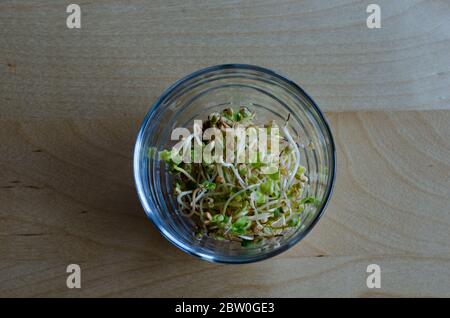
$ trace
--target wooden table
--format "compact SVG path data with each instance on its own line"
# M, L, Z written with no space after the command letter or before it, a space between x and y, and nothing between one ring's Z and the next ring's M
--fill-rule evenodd
M368 29L366 7L373 1L351 0L171 1L154 0L77 1L81 8L81 29L67 29L66 3L59 1L3 0L0 7L0 296L184 296L294 296L450 296L450 1L380 0L382 29ZM235 266L211 264L185 254L163 239L146 218L136 196L132 174L132 148L140 122L152 103L166 86L182 76L205 66L230 62L256 64L277 70L302 85L327 114L337 143L338 171L335 193L324 217L304 241L277 257L259 263ZM82 272L82 289L66 288L66 266L72 263L80 264ZM369 289L366 285L366 266L373 263L381 266L381 289Z

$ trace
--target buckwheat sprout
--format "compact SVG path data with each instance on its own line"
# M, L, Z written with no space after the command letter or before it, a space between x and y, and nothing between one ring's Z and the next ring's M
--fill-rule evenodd
M190 190L189 191L185 191L178 194L177 199L178 204L182 206L184 209L188 209L188 207L182 200L182 199L185 195L190 194L194 191Z
M285 161L286 161L286 170L289 171L290 171L292 161L291 160L291 153L288 153L287 158ZM283 181L283 187L281 188L285 189L287 186L288 179L286 177Z
M265 204L258 209L262 210L266 209L270 206L275 204L278 205L279 205L281 198L278 199L273 201L270 201Z
M226 209L231 201L237 196L242 193L243 193L248 190L250 190L259 186L260 186L261 183L259 183L257 184L251 185L237 192L231 196L229 198L226 202L223 208L222 213L223 214L225 214L226 210Z
M286 218L286 221L289 221L293 216L293 211L289 200L285 192L283 192L283 196L285 197L285 201L287 206L289 210L289 214Z
M290 144L293 148L295 153L296 159L294 167L295 168L291 170L289 177L286 187L289 188L295 176L300 165L300 152L297 146L289 132L286 126L283 126L283 131Z
M244 181L239 174L239 173L236 168L235 168L233 164L227 163L222 163L223 166L231 169L234 174L238 180L240 184L242 187L243 188L247 187L246 183Z
M264 157L265 152L259 149L257 140L250 138L240 138L234 156L237 160L233 163L223 162L223 159L215 162L176 162L172 160L171 151L165 149L159 153L159 159L165 161L169 172L175 174L175 188L176 200L181 214L192 219L196 227L195 234L197 238L209 237L217 240L240 241L243 247L247 247L284 234L290 229L298 227L305 222L304 218L306 205L314 203L314 197L302 197L307 191L308 179L305 175L306 171L300 164L300 151L288 130L286 121L285 126L280 131L279 142L278 169L269 174L265 173L271 164ZM270 128L280 129L276 123L272 122L261 125L255 121L255 114L244 107L236 111L228 107L221 112L211 114L203 127L217 128L223 132L231 128L243 129L263 127L271 134ZM201 140L200 126L196 125L194 134L189 135L177 147L183 146L183 159L189 150L193 155L207 146L211 149L215 149L215 140ZM253 157L251 162L240 162L239 153L246 154L253 150L258 155Z
M202 166L200 164L199 175L199 176L202 180L207 179L209 180L209 177L205 172Z
M217 176L217 171L215 171L213 175L210 177L209 176L208 174L207 177L208 175L208 179L211 183Z
M250 196L250 204L251 206L254 211L255 218L256 217L258 217L259 212L257 208L256 207L254 197L251 196L256 193L254 191ZM261 227L261 223L260 223L258 218L255 219L256 225Z
M186 171L184 169L177 166L175 166L174 169L182 173L192 181L195 183L197 183L197 181Z
M193 198L191 205L194 206L195 206L198 201L204 196L207 191L208 190L202 190L199 195L195 197L195 199Z

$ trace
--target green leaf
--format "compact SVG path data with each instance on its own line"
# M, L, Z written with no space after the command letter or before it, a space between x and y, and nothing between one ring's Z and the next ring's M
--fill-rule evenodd
M202 183L202 187L209 190L215 190L216 186L216 184L212 182L208 181L205 181Z
M248 108L243 106L243 107L240 108L239 113L241 114L242 118L248 118L252 116L252 114Z
M197 230L194 234L197 239L201 239L204 235L204 234L202 230Z
M316 200L314 197L310 196L311 197L307 197L301 200L300 203L301 204L313 204L317 201Z
M240 175L246 175L247 173L247 169L244 167L240 168L239 167L238 171Z
M212 222L217 223L219 223L223 221L224 219L224 215L221 214L217 214L212 217Z
M221 235L217 234L216 234L213 235L214 239L221 241L226 239Z
M295 217L291 219L288 222L288 226L293 227L294 227L298 226L300 222L300 218L299 217Z
M248 221L247 217L241 217L233 224L235 227L242 228L246 227L249 223L249 219Z
M164 150L159 152L159 156L160 160L162 160L168 163L170 163L172 161L171 158L171 152L168 150Z
M250 221L245 217L241 217L232 225L231 230L233 232L240 235L245 234L246 230L246 228L250 223Z
M263 193L259 191L255 191L254 194L255 192L255 202L258 204L262 204L266 202L266 197Z
M297 170L296 174L300 176L302 174L306 171L306 168L305 167L300 165Z
M247 240L243 239L241 242L241 246L244 247L249 247L253 245L254 244L253 240Z
M220 114L216 112L215 112L211 114L210 114L208 118L210 122L211 125L214 126L215 126L220 119Z
M231 228L231 231L236 234L242 235L246 233L245 229L243 228L237 227L233 225Z
M279 218L281 215L281 210L280 208L276 208L273 212L275 218Z
M229 207L237 208L239 209L243 207L243 203L238 201L233 200L233 201L229 203Z
M272 179L268 179L262 184L261 184L260 188L263 193L270 195L274 192L275 188L275 184L273 180Z
M251 164L252 168L254 168L258 169L264 166L264 163L260 162L255 162L257 163L253 163Z
M239 202L241 202L243 200L243 196L242 193L237 195L236 195L233 200Z
M228 223L229 217L225 215L219 214L217 214L213 216L212 221L214 223L221 228L222 228Z
M242 116L241 113L237 112L234 112L232 118L235 122L238 122L242 120Z
M175 187L175 193L178 194L181 192L182 192L182 188L180 183L178 182L176 182Z
M298 209L294 212L299 213L301 212L305 209L303 208L305 207L302 206L298 207Z
M276 173L270 174L267 176L271 179L277 181L279 180L279 177L280 175L278 170Z
M234 113L235 114L232 108L227 108L222 111L222 116L227 119L234 121L234 115L235 117Z

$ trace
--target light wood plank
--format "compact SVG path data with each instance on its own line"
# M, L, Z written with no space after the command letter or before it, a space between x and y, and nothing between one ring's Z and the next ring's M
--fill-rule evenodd
M2 282L2 296L10 297L27 295L37 297L191 297L438 297L449 297L450 259L406 256L368 257L281 258L258 264L252 264L235 266L211 265L200 261L179 259L165 263L142 260L111 262L82 263L82 287L78 290L65 288L65 263L47 263L38 261L10 264L15 269L0 270L0 275L6 272L10 278ZM373 263L380 265L382 274L381 289L367 289L366 284L366 266Z
M37 1L20 1L0 2L0 102L2 106L1 116L5 118L97 118L131 116L144 113L164 88L180 77L205 66L227 63L248 63L269 67L284 74L304 87L325 111L382 110L413 110L448 109L450 104L450 3L445 0L377 0L382 9L382 29L369 30L366 26L368 0L240 1L171 1L119 0L104 2L79 0L82 10L82 28L77 30L66 29L66 3L54 0Z
M196 259L176 249L161 237L146 218L137 200L131 175L131 150L141 118L79 119L66 120L46 119L0 121L0 142L3 150L0 156L0 296L321 296L449 296L450 234L449 230L450 218L450 111L425 111L421 112L367 112L328 114L338 148L338 173L335 193L324 217L304 241L276 258L259 263L240 266L213 265ZM78 291L65 288L65 267L70 263L81 264L83 278L82 289ZM366 266L371 263L380 264L383 274L382 289L374 292L365 287Z

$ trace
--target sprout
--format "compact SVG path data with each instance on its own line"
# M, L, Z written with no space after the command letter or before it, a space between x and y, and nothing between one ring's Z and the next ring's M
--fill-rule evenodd
M208 118L209 122L212 125L210 126L214 126L219 122L220 118L220 114L216 112L213 112L215 113L210 114Z
M310 196L308 197L306 197L300 201L300 204L313 204L317 201L316 200L314 197Z
M171 152L168 150L164 150L159 152L159 159L165 161L165 162L170 163L172 159L171 158Z
M232 118L233 114L234 114L234 112L232 108L225 108L222 113L223 113L224 116L228 118Z
M273 215L275 219L278 219L279 218L281 214L281 210L280 208L276 208L275 210L274 208Z
M271 179L275 181L278 181L280 177L280 173L278 170L276 173L270 174L267 176Z
M291 227L295 227L299 224L300 220L301 219L297 216L298 217L294 217L288 221L288 225Z
M212 182L208 181L204 181L202 184L202 187L205 189L210 190L214 190L216 188L216 184Z
M266 201L266 197L263 193L259 191L254 191L256 192L253 192L251 196L252 196L254 201L258 204L264 204Z
M252 116L252 114L248 108L243 106L243 107L240 108L239 113L243 119L251 118Z
M268 178L263 184L261 184L260 188L262 193L269 195L273 194L275 190L275 183L272 179Z
M267 174L262 173L269 164L261 152L257 153L256 162L235 164L222 162L206 163L175 163L170 150L163 150L158 153L159 159L167 165L169 172L175 175L174 192L181 214L190 218L198 226L194 234L197 239L208 237L218 240L240 241L242 247L249 247L276 236L284 235L284 231L301 226L305 220L303 213L307 205L319 203L313 196L302 197L303 193L307 193L308 179L306 175L306 168L301 165L300 151L296 141L287 128L288 120L279 132L279 164L274 173ZM217 127L221 129L233 127L237 124L242 128L256 127L255 116L247 107L242 107L237 111L227 108L220 112L211 113L204 127ZM275 121L268 121L264 126L268 131L279 126ZM240 149L246 152L253 147L246 138ZM157 149L151 148L148 155L154 157ZM199 140L202 147L206 147L210 141ZM191 135L185 139L190 140L195 137ZM193 147L191 153L196 154Z
M253 245L254 245L254 241L253 240L243 239L241 242L241 246L244 247L249 247Z
M246 233L246 229L250 224L250 222L247 217L240 217L232 226L232 230L234 233L242 235Z

